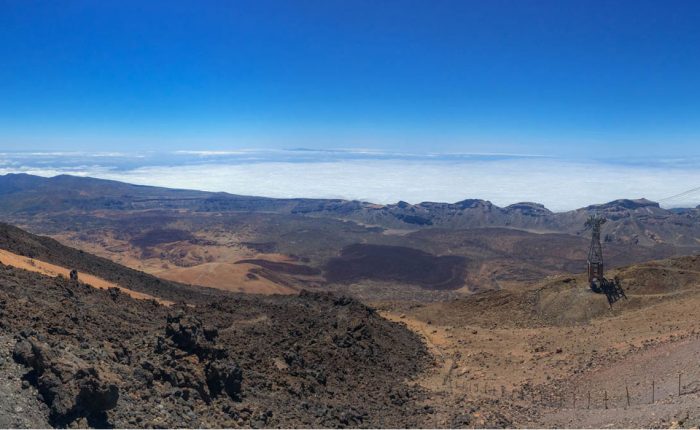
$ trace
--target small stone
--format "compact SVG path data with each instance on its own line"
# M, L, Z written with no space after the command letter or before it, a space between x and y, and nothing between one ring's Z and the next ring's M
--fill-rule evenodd
M30 387L30 383L26 380L23 380L22 383L22 389L28 389Z

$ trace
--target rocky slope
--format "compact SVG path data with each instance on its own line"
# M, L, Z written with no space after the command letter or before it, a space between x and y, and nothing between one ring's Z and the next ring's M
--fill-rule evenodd
M351 299L321 294L306 293L292 297L239 296L219 299L205 305L164 307L154 302L133 299L115 290L100 290L63 278L51 278L0 264L0 358L14 383L0 385L0 395L3 399L3 425L36 426L165 427L256 427L425 426L431 411L418 404L423 392L407 383L427 365L428 355L419 338L401 325L384 320L371 309Z
M16 254L89 273L120 285L125 288L169 300L201 301L214 294L221 294L217 291L199 287L193 287L178 283L157 278L148 274L122 266L107 259L98 257L73 248L62 245L57 241L47 237L34 235L11 225L0 223L0 248Z

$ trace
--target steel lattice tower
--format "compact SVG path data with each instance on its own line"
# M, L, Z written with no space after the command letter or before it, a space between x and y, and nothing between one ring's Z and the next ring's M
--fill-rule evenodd
M592 232L591 242L587 260L588 266L588 274L589 282L596 280L600 281L604 279L604 265L602 249L600 238L601 225L606 222L606 218L594 215L589 217L585 224L586 228L590 228Z

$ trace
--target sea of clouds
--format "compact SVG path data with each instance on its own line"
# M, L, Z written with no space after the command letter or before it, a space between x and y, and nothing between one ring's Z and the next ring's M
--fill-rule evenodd
M390 203L402 200L414 203L425 201L453 202L470 198L486 199L501 206L523 201L540 202L553 211L563 211L622 198L646 198L660 202L665 207L693 207L700 204L700 159L584 161L536 155L508 154L419 154L353 150L324 151L296 149L292 150L184 151L165 153L133 153L33 152L0 154L0 173L27 173L45 176L68 174L117 180L129 183L273 197L296 197L356 199L379 203Z

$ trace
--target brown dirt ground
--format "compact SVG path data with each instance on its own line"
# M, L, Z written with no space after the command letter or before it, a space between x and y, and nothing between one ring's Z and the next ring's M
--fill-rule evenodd
M217 262L212 262L190 267L177 267L150 272L158 277L184 283L211 287L231 291L247 293L268 294L297 294L298 290L271 281L257 276L251 280L247 275L257 266L250 264L237 264Z
M434 366L416 381L435 395L431 402L437 410L435 426L454 426L454 410L485 402L484 408L507 414L515 426L540 427L640 427L697 426L700 421L700 367L700 322L696 310L700 304L700 256L636 265L619 271L627 290L628 300L622 300L610 308L604 296L590 293L583 278L555 277L534 285L494 292L479 293L467 298L426 304L388 303L378 304L386 318L402 323L425 339L435 358ZM655 403L651 404L652 380L655 385ZM681 377L681 397L678 393L678 373ZM628 408L625 388L629 391L630 403ZM589 409L587 396L590 391L592 400Z
M100 243L93 243L77 240L70 234L54 235L58 241L96 255L107 258L117 263L169 280L189 284L215 288L227 291L255 294L295 294L299 292L297 277L281 282L260 276L249 276L258 266L246 263L236 265L237 261L248 259L260 259L277 262L294 263L293 259L286 255L275 253L258 253L239 245L227 246L200 244L195 245L186 243L168 244L155 248L158 254L184 256L175 264L162 257L143 258L141 250L133 246L127 241L120 240L108 234L104 235ZM316 277L298 277L303 281L312 282L321 280Z

